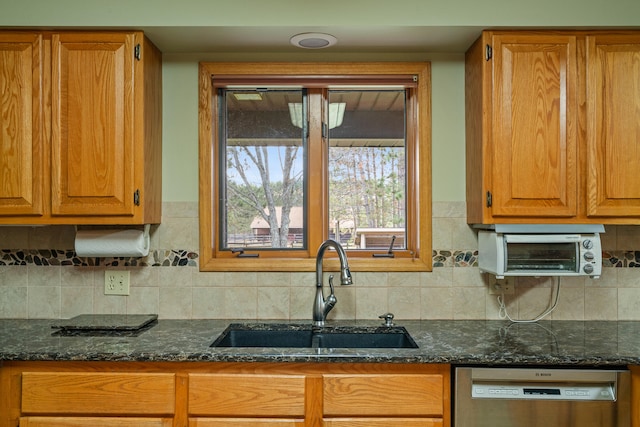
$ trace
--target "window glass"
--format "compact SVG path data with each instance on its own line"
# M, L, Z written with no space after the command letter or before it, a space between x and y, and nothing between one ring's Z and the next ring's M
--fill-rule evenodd
M328 96L329 160L329 237L337 239L348 249L405 249L406 211L406 143L405 90L330 90Z
M351 271L429 271L431 267L431 154L430 65L425 63L224 63L200 63L199 130L199 182L200 270L208 271L315 271L317 250L327 238L338 240L348 252ZM329 251L325 259L327 269L336 268L336 251Z
M303 90L229 90L221 89L220 128L221 169L220 190L224 203L220 203L221 233L220 247L227 250L236 248L269 249L290 248L304 249L306 245L306 214L304 206L305 168L305 134L303 130Z

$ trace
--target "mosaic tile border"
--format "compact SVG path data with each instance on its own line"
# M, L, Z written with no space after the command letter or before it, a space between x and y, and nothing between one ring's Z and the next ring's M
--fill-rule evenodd
M198 267L198 253L179 249L169 250L152 250L147 257L108 257L104 258L90 257L78 257L73 250L58 250L52 249L30 250L6 250L0 250L0 266L24 266L28 265L41 266L74 266L97 267L178 267Z
M110 257L106 258L86 257L78 257L73 250L60 250L50 249L28 250L2 249L0 253L0 266L74 266L99 267L199 267L199 256L197 252L179 249L151 251L147 257L138 258L132 257ZM478 250L434 250L432 254L433 267L478 267ZM603 251L603 267L628 268L640 267L640 251Z
M453 251L447 250L434 250L432 256L433 267L477 267L478 251L464 250Z
M602 258L603 256L603 267L610 267L633 268L640 267L640 251L603 251Z

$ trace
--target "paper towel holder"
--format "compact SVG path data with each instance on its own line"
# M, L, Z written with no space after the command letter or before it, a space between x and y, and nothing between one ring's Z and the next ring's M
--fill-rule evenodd
M143 235L147 242L150 237L150 228L151 224L144 224ZM74 225L75 232L77 233L79 229L78 230L78 225Z
M149 251L150 247L150 224L144 224L143 237L144 237L145 245L145 250L148 251Z
M139 254L128 254L134 256L145 256L149 253L150 249L150 228L151 224L144 224L142 230L135 228L130 229L132 231L138 230L138 232L142 231L142 237L144 244L142 248L143 253ZM92 230L98 232L110 230L118 230L123 231L130 230L127 228L116 226L112 226L105 229L100 230L96 228L92 228L85 231L90 233ZM78 225L75 225L76 241L76 250L78 253L77 244L78 240L78 235L80 231ZM104 254L98 256L118 256L115 254Z

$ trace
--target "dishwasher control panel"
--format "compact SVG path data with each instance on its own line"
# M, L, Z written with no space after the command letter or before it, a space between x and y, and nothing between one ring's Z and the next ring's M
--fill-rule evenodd
M474 383L472 386L472 398L483 399L509 399L562 400L588 400L615 401L614 384L571 385L559 384L516 384L482 383Z

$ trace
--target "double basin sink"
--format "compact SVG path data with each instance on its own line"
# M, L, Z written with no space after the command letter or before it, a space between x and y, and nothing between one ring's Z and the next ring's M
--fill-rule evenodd
M231 323L210 346L212 347L243 347L266 348L419 348L404 327L392 326L369 327L365 326L335 326L313 327L309 325L257 323Z

